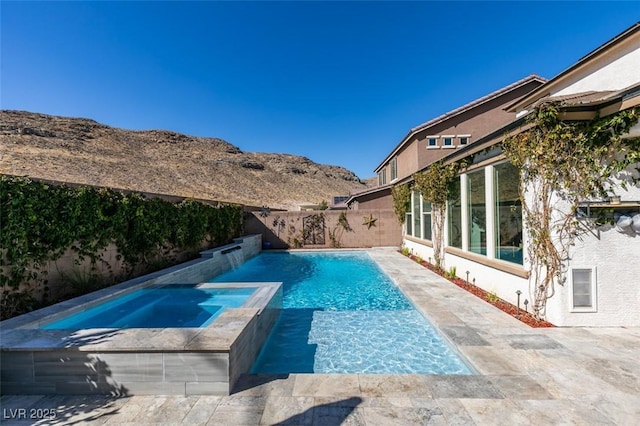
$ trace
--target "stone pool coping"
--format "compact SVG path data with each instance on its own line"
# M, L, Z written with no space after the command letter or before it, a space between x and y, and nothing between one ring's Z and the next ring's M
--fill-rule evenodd
M473 424L636 424L640 414L640 363L637 356L640 343L640 327L559 327L544 329L530 328L398 253L396 247L368 249L383 266L440 328L477 367L482 375L468 376L333 374L243 375L230 396L79 396L6 395L0 400L4 410L55 409L55 424L101 423L114 424L238 424L249 425L304 424L322 425L331 424L376 425ZM44 420L35 424L50 424Z
M282 283L265 282L237 283L215 283L203 282L232 268L232 262L225 254L234 252L245 260L260 253L261 235L238 238L232 244L204 252L201 258L141 277L24 315L0 323L0 394L119 394L228 395L239 377L250 370L282 307ZM58 319L90 308L101 302L150 286L185 285L209 288L257 288L240 308L227 308L206 327L190 328L96 328L61 330L45 330L40 327Z
M132 285L128 284L112 292L102 291L99 297L87 300L87 295L46 308L46 312L38 312L15 318L18 325L7 329L3 323L0 333L1 349L6 352L27 350L34 351L60 350L71 349L78 351L143 351L147 352L160 351L166 352L188 350L229 351L232 345L253 318L263 312L281 289L281 283L268 282L232 283L200 283L195 288L256 288L255 292L238 308L226 308L212 323L205 327L159 328L132 328L128 329L104 328L45 330L40 327L62 318L91 308L104 301L144 288L155 287L153 282L146 281ZM161 285L184 285L179 283Z

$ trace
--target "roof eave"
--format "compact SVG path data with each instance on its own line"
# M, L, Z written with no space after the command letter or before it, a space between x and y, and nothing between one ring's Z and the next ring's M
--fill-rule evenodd
M373 171L377 174L388 162L395 155L410 141L411 137L418 133L428 129L445 121L482 105L521 87L535 81L545 84L546 79L535 74L532 74L524 78L484 96L426 122L411 129L395 148L391 152Z
M570 74L613 46L618 44L640 30L640 22L638 22L581 58L576 63L560 73L556 76L528 94L516 101L508 105L505 109L508 112L515 112L528 106L537 100L550 95L550 89L556 84Z

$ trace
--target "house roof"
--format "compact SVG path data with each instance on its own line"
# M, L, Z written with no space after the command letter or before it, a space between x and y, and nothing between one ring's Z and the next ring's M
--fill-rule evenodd
M640 83L624 89L616 91L592 91L569 95L546 97L537 101L536 106L545 102L561 102L563 110L571 110L577 108L588 113L581 118L571 117L568 112L566 119L591 119L597 116L603 117L616 112L633 107L640 106ZM480 138L473 143L452 152L440 160L448 164L462 159L498 144L508 136L515 135L533 127L532 123L527 123L527 118L532 112L516 119L502 127ZM402 184L414 180L411 175L393 183ZM418 170L418 172L426 170L429 165ZM385 189L389 185L373 189ZM351 197L348 202L352 202Z
M582 110L588 110L590 114L581 119L590 119L598 116L602 117L626 109L640 105L640 83L624 89L616 91L593 91L561 96L549 97L538 100L535 105L541 104L545 102L561 102L563 109L568 110L578 107ZM517 134L530 128L534 125L527 122L527 114L481 138L472 144L453 152L442 159L448 164L477 153L502 141L506 136ZM573 119L569 115L568 119Z
M499 97L528 83L535 81L542 83L546 82L547 80L535 74L532 74L526 77L500 89L457 108L410 129L408 133L383 161L374 170L376 173L400 150L409 142L412 136L419 132L448 120Z
M564 95L549 96L543 97L539 99L529 106L533 108L545 103L552 102L559 102L563 106L568 107L591 106L597 106L612 102L621 99L625 99L638 96L640 89L640 82L639 82L625 88L619 90L597 91L590 91Z
M553 88L556 87L565 80L611 48L618 45L640 31L640 22L637 22L626 30L597 48L580 59L576 63L553 78L532 91L518 100L508 105L505 109L510 112L515 112L530 105L539 99L548 96Z
M352 194L350 194L349 198L344 202L347 206L351 204L357 198L365 195L374 194L392 188L393 184L386 184L379 186L375 187L366 189Z
M547 98L539 99L534 105L549 101L560 102L564 104L577 106L578 105L590 105L588 104L598 103L619 92L620 91L590 91L558 96L551 96Z

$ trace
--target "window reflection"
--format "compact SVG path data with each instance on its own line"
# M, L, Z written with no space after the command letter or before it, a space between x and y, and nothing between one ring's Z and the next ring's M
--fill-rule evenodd
M519 193L519 173L517 168L509 163L502 163L494 167L495 196L496 200L495 222L496 230L496 258L515 263L522 264L523 260L522 227L522 208Z
M462 248L462 236L461 231L462 227L461 220L461 203L460 184L460 180L458 177L449 187L451 196L448 202L447 214L448 224L448 245L453 247Z
M469 231L469 251L480 254L486 255L487 251L486 226L485 184L485 172L483 168L482 170L468 174L468 208L470 221L468 225Z

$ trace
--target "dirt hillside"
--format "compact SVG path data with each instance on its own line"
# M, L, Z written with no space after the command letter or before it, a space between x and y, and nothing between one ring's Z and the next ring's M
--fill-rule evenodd
M61 117L21 111L6 111L0 111L0 173L69 182L240 203L247 205L294 209L298 203L328 201L335 195L345 195L365 189L368 184L343 167L318 164L305 157L283 154L243 152L235 146L218 138L194 137L164 130L132 131L110 127L89 119Z

